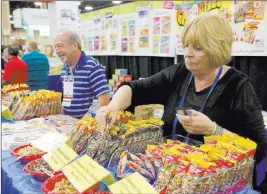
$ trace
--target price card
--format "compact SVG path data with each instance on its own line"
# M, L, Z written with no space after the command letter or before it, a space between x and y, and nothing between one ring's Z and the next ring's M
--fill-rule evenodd
M111 192L115 194L134 194L132 193L139 194L159 194L147 181L144 177L137 172L123 179L116 183L109 186L108 187Z
M45 134L38 139L31 142L31 145L45 152L49 152L54 149L65 143L66 144L70 147L72 147L72 144L70 139L66 136L62 134L49 132L50 133Z
M101 181L105 182L108 185L114 183L114 180L110 172L103 167L87 155L85 155L80 158L74 161L63 168L63 173L79 192L80 193L84 192L85 191L89 188L90 188L96 184Z
M78 157L78 154L71 148L66 144L64 142L63 144L56 148L44 155L43 154L43 159L48 163L53 170L54 171L58 171L62 169L65 166Z

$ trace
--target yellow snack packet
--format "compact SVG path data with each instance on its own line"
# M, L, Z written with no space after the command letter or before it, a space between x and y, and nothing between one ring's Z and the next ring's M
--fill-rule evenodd
M159 145L147 145L147 149L148 151L156 149L158 146Z
M174 155L178 155L176 156L180 155L180 152L178 150L178 146L176 145L172 146L174 147L167 148L163 148L161 152L162 155L169 155L167 154Z
M117 131L115 130L111 130L110 129L109 134L113 135L117 135Z
M200 150L206 153L208 153L211 149L212 146L208 144L204 144L200 146L199 149Z
M237 138L236 136L235 145L237 146L245 149L252 150L256 149L257 145L255 142L249 139L246 139L242 137L238 136Z

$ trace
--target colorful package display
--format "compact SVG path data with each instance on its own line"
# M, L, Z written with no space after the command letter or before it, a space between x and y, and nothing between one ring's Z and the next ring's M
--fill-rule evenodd
M253 159L257 145L252 141L236 135L224 135L220 136L209 136L205 137L205 143L199 147L191 146L178 141L167 141L167 143L162 145L148 145L145 155L141 154L133 154L128 152L127 150L121 153L120 160L117 169L117 177L124 177L134 172L139 172L152 184L154 183L156 190L161 193L167 193L171 194L176 193L229 193L236 192L245 187L252 172L252 168L254 163Z
M11 92L5 95L5 98L9 100L5 102L5 106L7 106L10 110L14 120L21 120L30 119L34 117L39 117L46 116L54 114L60 114L62 110L61 109L61 93L51 91L47 90L31 91L25 90L27 91L19 91Z
M133 80L133 76L132 75L128 75L128 70L126 69L115 69L115 74L112 74L112 79L109 79L109 85L110 91L116 92L121 84L124 82L131 82Z
M21 91L25 91L29 90L29 86L26 84L16 84L12 85L11 84L3 86L2 93L2 95L5 94L12 92Z
M119 75L120 76L124 75L128 75L128 70L126 69L115 69L115 74Z
M71 132L69 136L73 144L73 148L77 153L81 154L85 153L101 164L106 165L114 152L122 146L134 144L139 141L144 141L147 139L157 138L162 137L162 128L163 122L159 119L152 118L148 120L134 121L134 115L129 112L120 111L117 116L117 118L114 125L110 125L112 114L109 114L107 118L107 123L106 132L102 134L98 132L98 126L95 118L93 118L86 116L79 121L76 129Z

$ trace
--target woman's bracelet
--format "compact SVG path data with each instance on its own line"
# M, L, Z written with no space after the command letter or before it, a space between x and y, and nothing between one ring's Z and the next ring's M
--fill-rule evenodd
M215 123L214 121L215 125L212 135L217 135L221 136L223 134L224 130L225 129L217 124L216 125L216 121Z

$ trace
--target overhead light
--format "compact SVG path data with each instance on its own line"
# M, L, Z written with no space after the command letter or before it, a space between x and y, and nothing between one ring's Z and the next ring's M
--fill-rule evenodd
M16 23L14 21L10 21L11 25L12 24Z
M34 2L35 6L42 6L42 3L40 2L35 2L35 4Z
M113 1L111 2L115 4L119 4L123 1Z
M12 18L12 15L9 15L9 18Z
M86 6L85 9L86 10L92 10L94 8L90 6Z

